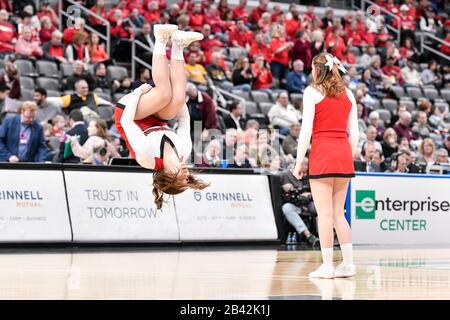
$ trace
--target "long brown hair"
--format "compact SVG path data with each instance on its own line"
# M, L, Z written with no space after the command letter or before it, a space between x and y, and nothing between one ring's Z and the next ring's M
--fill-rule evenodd
M331 55L328 53L320 53L313 58L312 63L315 67L316 73L313 79L313 86L321 91L324 95L336 98L343 94L345 88L342 77L340 71L334 63L331 71L326 64L327 62L326 55Z
M185 191L189 188L197 190L201 190L211 185L202 181L191 174L189 175L187 184L184 183L180 177L178 172L166 172L163 170L158 170L153 173L153 187L154 187L152 192L155 198L155 202L157 209L161 209L164 201L163 198L164 193L171 195L176 195L181 193Z
M96 119L95 120L91 120L95 122L95 126L97 130L97 132L96 136L100 137L105 140L110 142L110 138L108 134L107 125L104 119Z

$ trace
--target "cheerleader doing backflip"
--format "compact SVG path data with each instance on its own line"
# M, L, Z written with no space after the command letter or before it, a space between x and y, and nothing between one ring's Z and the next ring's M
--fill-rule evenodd
M338 59L327 53L321 53L312 60L312 84L305 89L303 97L303 116L297 155L297 161L293 173L298 179L302 178L301 165L312 136L308 174L312 194L318 217L318 227L323 263L316 271L310 273L310 277L319 278L349 277L355 275L356 271L353 261L351 230L344 214L344 205L349 181L354 175L353 157L355 153L359 136L356 101L351 91L344 86L341 74L347 72ZM333 266L333 225L336 231L340 244L343 261L335 270Z
M192 142L190 136L190 116L185 102L186 82L183 49L193 42L203 39L203 35L199 33L179 31L176 25L165 24L154 26L155 43L152 61L152 75L155 87L145 84L120 99L116 106L115 113L116 127L126 142L131 154L142 167L154 170L153 177L153 193L155 197L155 202L158 209L162 207L164 193L173 195L181 193L189 188L202 189L209 185L192 176L185 163L189 159L192 147ZM167 121L174 118L178 121L177 132L167 127ZM170 38L172 45L170 67L166 55L166 46Z

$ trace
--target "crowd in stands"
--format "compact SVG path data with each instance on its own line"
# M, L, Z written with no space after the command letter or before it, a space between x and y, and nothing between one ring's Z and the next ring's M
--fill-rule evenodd
M318 52L327 51L341 60L348 71L344 77L345 83L354 93L358 106L360 137L358 152L355 159L359 171L376 171L419 172L422 164L449 164L450 130L450 21L444 1L380 0L375 2L390 13L367 17L363 12L350 10L343 16L339 16L329 7L321 17L313 5L301 13L298 5L291 3L285 11L281 4L269 4L269 0L260 0L257 7L249 9L247 0L240 0L237 6L230 5L227 0L184 0L177 4L167 5L164 0L76 1L95 13L96 17L83 14L60 32L59 5L42 0L36 8L35 1L16 1L0 0L0 108L0 161L60 162L106 164L111 157L127 156L128 152L115 127L112 115L114 103L122 96L143 83L152 83L150 70L142 66L137 69L136 79L131 79L127 69L116 64L131 62L131 40L143 43L150 51L137 46L136 55L150 64L154 45L153 25L157 23L173 23L183 30L195 30L205 35L203 40L192 44L186 49L187 103L190 113L197 165L203 167L264 168L277 171L287 168L295 162L297 140L301 128L302 110L302 93L311 81L311 60ZM425 43L436 48L442 55L420 51L420 32L425 32L447 41L442 43L427 37ZM110 24L111 48L99 35L106 34L106 20ZM400 26L400 42L395 33L390 32L385 25ZM202 124L199 136L194 130L196 122ZM88 32L87 25L99 32Z

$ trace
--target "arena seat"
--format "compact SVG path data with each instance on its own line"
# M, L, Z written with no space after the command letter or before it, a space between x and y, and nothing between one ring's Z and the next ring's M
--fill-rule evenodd
M406 89L407 93L410 97L414 99L419 99L417 98L423 97L423 95L421 89L418 87L407 87Z
M128 77L128 72L126 68L120 66L116 66L110 65L109 67L108 65L107 71L113 80L119 80L125 77Z
M66 78L72 75L73 73L73 65L71 64L60 64L60 69L63 77Z
M267 116L269 112L273 105L273 103L269 102L262 102L260 103L259 104L259 108L263 114Z
M263 91L252 91L251 94L252 100L257 103L264 102L271 102L271 99L267 93Z
M438 91L434 88L424 88L424 92L425 96L426 97L431 100L434 100L440 97Z
M388 110L393 111L397 109L397 105L398 105L397 101L393 99L382 99L382 105L384 109Z
M18 59L14 61L14 64L17 68L21 76L34 77L40 76L39 75L35 70L33 63L30 60Z
M35 88L35 84L33 79L29 77L21 76L20 75L19 81L20 79L21 88L29 89L30 90L34 90Z
M54 78L60 78L61 76L56 63L54 62L41 60L36 62L36 69L38 74L42 76Z
M41 77L36 80L36 82L37 86L49 90L59 91L60 87L60 81L56 80L58 79L43 77Z

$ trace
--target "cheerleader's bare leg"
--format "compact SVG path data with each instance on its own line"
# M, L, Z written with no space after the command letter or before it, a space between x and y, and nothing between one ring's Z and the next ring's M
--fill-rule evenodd
M172 46L170 66L170 80L172 88L172 97L168 105L156 113L156 116L161 119L170 119L174 118L185 104L186 92L186 76L184 55L183 50L193 42L198 41L203 39L203 34L196 32L191 32L177 31L172 34Z
M320 179L310 179L311 191L318 217L318 227L323 263L316 271L310 273L309 276L313 278L334 278L333 255L333 212L333 196L334 178L322 178Z
M352 236L351 230L347 220L345 217L344 208L347 191L350 178L334 178L333 197L333 215L334 225L339 241L343 259L343 263L338 266L335 271L335 277L349 277L356 274L356 270L353 263Z

